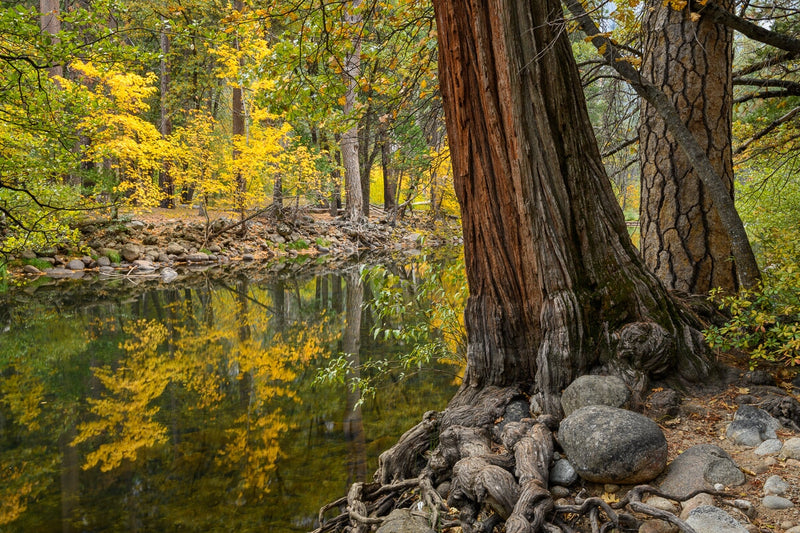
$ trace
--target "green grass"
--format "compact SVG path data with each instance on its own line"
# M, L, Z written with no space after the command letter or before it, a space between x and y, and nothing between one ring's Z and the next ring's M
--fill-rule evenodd
M23 264L27 265L31 265L38 269L43 271L47 269L52 268L52 265L48 262L44 260L37 258L33 258L31 259L27 259L23 260Z
M120 263L121 261L121 255L116 251L109 251L105 254L111 262L112 263Z

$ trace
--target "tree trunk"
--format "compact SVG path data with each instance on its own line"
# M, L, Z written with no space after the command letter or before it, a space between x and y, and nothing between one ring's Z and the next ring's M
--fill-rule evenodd
M391 161L392 157L392 153L390 141L388 133L388 119L380 124L381 163L382 168L383 180L384 210L387 216L390 220L394 220L394 216L396 209L395 194L396 196L396 179L395 170Z
M440 56L440 81L447 121L456 192L461 205L466 267L470 291L465 316L468 338L468 364L462 388L451 405L468 403L486 386L525 386L545 413L561 414L559 392L577 376L602 367L626 375L665 377L674 372L687 379L698 378L708 370L702 337L644 266L628 236L624 220L604 170L589 120L559 1L522 2L511 0L435 0Z
M737 268L732 259L731 239L719 216L710 196L686 154L670 134L658 110L643 98L640 125L641 204L640 211L641 249L645 262L668 288L694 293L706 293L714 287L721 287L731 294L738 290ZM645 38L642 75L663 91L674 104L681 118L705 152L729 193L733 198L733 175L731 137L732 91L732 31L708 18L693 21L689 9L677 10L656 0L649 0L644 10L643 33Z
M167 98L170 83L170 79L167 60L170 48L170 44L168 32L170 28L169 24L166 18L162 18L162 25L160 35L160 47L161 51L160 70L160 132L163 138L167 138L172 132L172 123L170 111L168 107ZM161 208L175 208L175 199L174 182L170 172L170 163L165 161L161 169L159 176L159 186L162 196L160 203Z
M57 35L61 30L61 22L59 16L60 11L59 0L40 0L40 28L43 33L48 33L52 44L56 44L60 41ZM59 76L63 76L63 66L59 64L49 67L48 72L51 77Z
M362 218L363 206L363 197L360 176L358 130L357 122L350 117L352 124L341 136L340 144L345 175L346 212L346 219L356 222ZM344 70L344 77L346 85L345 101L343 112L346 117L353 112L356 100L356 94L360 72L361 38L359 27L361 16L357 12L361 4L361 0L352 0L344 18L345 24L349 26L352 32L352 49L345 59Z
M232 134L235 142L239 139L243 138L245 134L245 114L241 82L237 79L232 92ZM240 155L240 151L234 147L233 154L235 173L235 206L240 214L240 221L244 223L246 204L245 198L246 188L246 181L239 166L236 162ZM234 0L234 9L238 12L242 12L244 8L243 0ZM237 34L234 40L234 47L238 52L239 46L239 38ZM246 231L246 225L242 223L240 231L243 235ZM242 60L240 59L240 68L242 65Z

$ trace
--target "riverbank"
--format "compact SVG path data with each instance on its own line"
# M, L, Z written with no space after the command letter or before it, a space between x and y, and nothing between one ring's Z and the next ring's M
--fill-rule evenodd
M205 217L195 209L179 208L175 209L156 209L146 212L125 215L116 220L98 219L85 220L78 228L81 235L80 244L72 249L56 248L24 251L9 262L9 271L16 283L24 285L42 276L57 279L80 279L88 276L154 278L168 283L194 272L215 269L226 271L243 268L276 271L289 264L337 267L349 261L357 261L366 255L387 254L418 255L422 249L460 244L460 228L455 220L432 221L418 216L391 224L381 210L359 224L308 209L286 209L279 213L263 213L242 223L231 213L217 212Z

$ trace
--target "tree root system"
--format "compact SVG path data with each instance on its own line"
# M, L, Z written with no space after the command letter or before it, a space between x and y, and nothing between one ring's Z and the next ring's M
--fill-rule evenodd
M652 495L679 502L692 498L696 493L680 499L648 485L635 486L618 500L590 497L583 491L573 498L574 503L555 502L551 490L549 474L557 447L553 434L559 421L551 415L541 415L536 418L505 416L507 404L525 398L517 389L486 388L471 405L447 408L444 412L428 412L418 424L406 432L393 447L382 454L372 483L354 483L346 496L323 507L319 514L320 527L312 533L339 531L359 533L376 530L393 510L404 508L425 517L434 531L446 531L458 528L465 533L489 533L502 524L506 533L571 533L580 532L637 531L644 520L657 519L668 522L682 532L695 533L693 528L673 513L649 505L642 499ZM726 495L708 491L712 495Z

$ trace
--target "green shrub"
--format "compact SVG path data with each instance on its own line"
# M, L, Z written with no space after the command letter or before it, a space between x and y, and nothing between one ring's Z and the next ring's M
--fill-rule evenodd
M729 313L731 318L722 326L708 328L704 333L710 346L724 351L738 349L748 352L750 357L750 367L754 368L761 362L769 362L784 366L793 367L800 365L800 263L795 245L797 236L787 232L782 232L781 239L761 239L762 252L766 262L761 286L755 290L743 290L737 295L723 295L718 292L712 292L711 299L723 310Z
M120 253L114 250L110 250L106 252L106 256L110 260L112 264L115 263L120 263L121 261L121 257Z
M306 240L302 239L298 239L298 240L291 242L287 244L286 248L290 250L304 250L309 248L309 244Z

